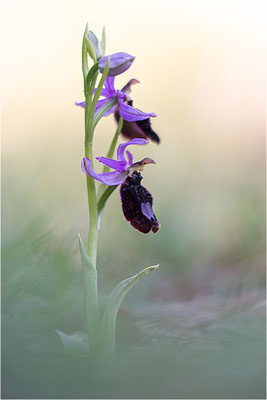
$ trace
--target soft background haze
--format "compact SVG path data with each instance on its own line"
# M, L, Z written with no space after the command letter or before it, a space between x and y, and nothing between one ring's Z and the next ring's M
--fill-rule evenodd
M265 200L265 118L264 1L193 1L45 0L3 2L3 13L2 154L2 228L3 382L3 398L55 398L60 397L85 398L152 398L264 398L265 324L264 320L265 250L264 204ZM83 110L73 104L83 99L81 64L81 42L86 21L98 36L105 24L107 35L107 55L121 50L135 55L136 59L129 70L116 78L115 85L119 89L133 77L142 83L133 87L132 95L136 108L159 115L151 123L163 142L158 146L152 143L141 148L131 148L135 161L149 155L158 164L145 167L143 183L154 195L154 210L161 225L159 233L144 235L133 229L123 217L117 190L105 209L100 236L98 269L103 302L117 282L150 265L160 263L160 269L148 276L126 297L118 318L118 356L94 362L65 355L55 329L70 333L85 329L83 320L82 273L77 242L78 231L86 241L88 223L85 178L80 169L84 136ZM116 126L112 116L99 123L95 136L95 156L105 155Z

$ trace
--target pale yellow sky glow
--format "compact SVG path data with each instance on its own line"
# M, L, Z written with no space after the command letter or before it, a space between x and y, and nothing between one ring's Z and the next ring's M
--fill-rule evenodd
M59 149L67 155L75 153L78 160L82 152L83 122L82 111L74 106L74 102L82 99L81 50L81 39L85 24L88 20L90 29L100 34L104 24L107 31L107 54L117 51L125 51L136 56L136 60L128 71L116 79L117 88L122 87L132 76L142 82L134 87L133 94L135 105L145 111L155 111L158 116L153 122L154 129L161 134L163 152L156 146L151 147L152 154L172 167L175 158L179 158L181 164L190 162L190 169L196 161L207 171L219 158L222 170L255 166L263 158L262 149L264 138L264 108L265 76L264 53L264 1L203 1L124 1L60 0L53 1L33 0L29 1L6 1L3 31L4 40L3 95L2 109L3 121L3 154L11 157L19 153L24 155L26 164L40 152L49 152L51 158L55 157ZM106 147L115 126L113 119L109 117L100 123L96 137L96 154L104 140ZM224 164L226 153L229 163Z

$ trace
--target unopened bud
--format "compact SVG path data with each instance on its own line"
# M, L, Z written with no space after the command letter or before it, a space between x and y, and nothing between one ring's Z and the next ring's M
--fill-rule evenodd
M135 58L135 57L123 52L119 52L108 56L102 57L99 62L99 70L102 74L103 72L105 67L109 56L110 60L110 65L109 69L108 76L115 76L120 74L127 70L131 65Z
M95 61L96 61L102 57L103 55L101 47L101 43L100 41L95 34L91 31L89 31L86 35L86 37L87 41L86 41L89 54L91 58Z

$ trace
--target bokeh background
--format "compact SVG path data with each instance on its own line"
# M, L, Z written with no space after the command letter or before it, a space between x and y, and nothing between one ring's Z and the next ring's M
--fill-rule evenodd
M155 1L91 0L14 0L3 2L3 18L2 151L2 398L264 398L265 388L265 208L265 126L264 1L175 0ZM135 104L140 110L157 112L152 126L161 138L161 144L132 148L135 160L148 156L157 161L156 165L145 167L143 183L154 195L154 210L161 224L159 233L144 235L134 230L123 218L118 191L113 194L104 212L100 236L98 269L103 303L115 284L147 266L159 263L161 267L137 285L124 301L118 317L117 355L94 360L81 355L66 354L55 330L59 329L69 334L84 330L82 269L78 250L77 233L86 241L88 225L85 179L80 169L80 161L83 156L83 111L73 103L83 99L81 64L81 42L86 21L91 29L100 36L104 24L107 32L107 54L124 51L137 56L132 67L116 79L116 87L121 88L131 77L140 80L131 93ZM112 116L101 120L95 135L95 155L105 155L116 127Z

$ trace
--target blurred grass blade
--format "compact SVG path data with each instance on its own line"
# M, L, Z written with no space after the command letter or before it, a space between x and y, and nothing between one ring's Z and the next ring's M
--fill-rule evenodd
M151 271L158 268L159 264L157 265L148 267L138 273L137 274L122 281L114 288L107 302L103 318L102 325L102 342L104 351L114 351L115 347L116 320L118 311L121 304L124 298L131 288L141 279L145 276Z
M89 353L89 350L88 337L87 333L77 331L70 335L63 332L59 330L56 330L56 332L59 336L61 340L66 351L70 353L74 353L85 354Z

